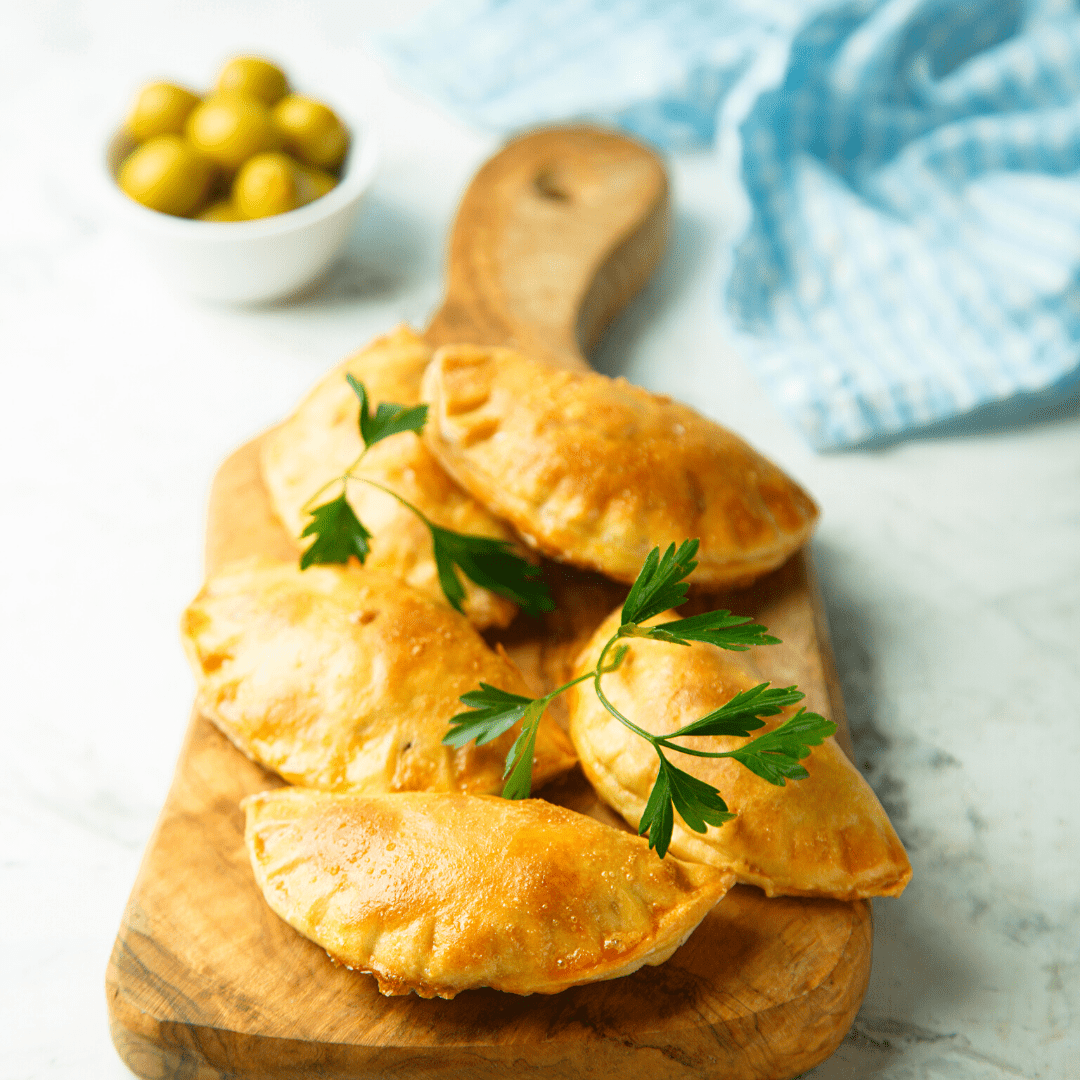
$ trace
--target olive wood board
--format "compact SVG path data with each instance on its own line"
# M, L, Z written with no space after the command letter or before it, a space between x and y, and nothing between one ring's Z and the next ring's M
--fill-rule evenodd
M828 1057L847 1033L868 982L872 939L870 904L766 896L754 887L735 886L666 964L550 996L521 997L485 989L461 993L452 1001L380 996L373 978L333 965L325 953L273 914L256 887L243 841L242 797L283 782L243 756L208 720L193 716L173 780L122 919L105 978L112 1036L123 1061L141 1078L298 1080L302 1077L474 1080L508 1076L544 1080L717 1078L779 1080L796 1076ZM667 236L667 182L653 154L623 136L582 128L544 130L513 141L482 168L464 196L451 239L447 298L426 332L433 344L457 341L515 345L557 366L586 369L583 354L653 271ZM838 720L842 746L847 734L810 555L804 550L750 588L694 601L757 617L784 641L760 654L775 683L799 683L809 706ZM298 550L274 517L261 480L258 438L231 455L215 477L208 514L206 572L249 554L295 559ZM619 587L547 562L545 569L561 609L541 626L521 618L501 638L529 679L540 684L558 676L575 641L619 602ZM577 771L544 796L616 824Z

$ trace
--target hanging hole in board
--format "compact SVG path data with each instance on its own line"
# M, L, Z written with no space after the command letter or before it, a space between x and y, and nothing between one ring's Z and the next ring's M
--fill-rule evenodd
M534 179L534 187L541 196L552 201L566 202L570 200L570 194L560 182L553 167L547 167L538 172Z

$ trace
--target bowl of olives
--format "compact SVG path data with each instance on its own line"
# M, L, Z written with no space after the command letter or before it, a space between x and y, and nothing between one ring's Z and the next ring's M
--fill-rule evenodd
M191 295L218 302L253 303L288 297L317 278L346 245L362 199L373 177L378 155L373 138L344 123L328 104L292 90L281 67L260 57L240 56L227 61L210 91L203 95L169 82L150 83L138 92L123 126L115 132L106 149L106 164L117 209L132 236L168 281Z

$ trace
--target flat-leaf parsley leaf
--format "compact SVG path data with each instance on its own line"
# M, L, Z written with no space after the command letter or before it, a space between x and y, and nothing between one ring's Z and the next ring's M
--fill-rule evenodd
M721 610L649 627L641 623L683 602L687 591L686 579L696 565L697 540L687 540L676 549L673 543L661 557L658 547L649 553L622 609L622 624L601 650L594 668L540 698L530 699L485 685L460 697L469 710L452 718L451 729L442 742L459 747L474 739L480 744L499 736L521 721L522 728L507 758L505 798L524 798L530 794L533 749L539 720L550 701L569 687L590 679L600 703L627 728L651 743L659 758L658 772L638 827L661 858L668 852L676 812L690 829L702 833L710 826L720 826L734 817L715 787L672 764L665 751L697 757L731 757L767 781L778 786L810 775L799 762L837 729L835 723L803 709L780 726L732 751L704 751L673 741L684 737L719 736L747 737L765 725L761 717L776 715L805 697L796 687L772 688L765 682L738 694L713 711L665 736L653 735L621 713L602 690L602 677L619 668L629 647L619 640L642 636L685 646L696 640L734 651L779 642L763 626Z
M419 509L397 493L371 479L355 473L367 451L382 440L409 430L420 435L427 421L428 405L407 406L383 401L373 413L365 385L351 374L345 376L359 403L358 424L364 450L342 475L324 485L308 500L308 506L328 488L340 481L342 491L337 498L309 510L312 519L300 535L318 537L300 558L301 570L316 563L345 563L354 555L364 564L373 536L360 521L346 499L349 480L374 486L392 496L422 520L430 532L439 582L447 601L461 613L466 593L456 570L481 587L509 599L532 617L554 609L554 604L541 577L540 568L515 553L510 543L496 538L463 534L437 526Z
M354 555L361 563L365 561L370 549L368 542L372 535L358 519L343 492L339 497L310 510L313 519L302 532L301 537L315 535L316 539L302 554L300 564L302 570L314 564L345 564Z

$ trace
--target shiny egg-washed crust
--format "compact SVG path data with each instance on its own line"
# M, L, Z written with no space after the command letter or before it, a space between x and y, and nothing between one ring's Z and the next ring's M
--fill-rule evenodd
M269 905L278 915L345 966L374 975L383 994L451 998L465 989L485 987L522 995L556 993L572 986L619 977L667 960L729 888L734 877L707 866L657 858L645 841L543 800L512 801L488 796L413 794L386 796L335 796L297 789L280 789L245 798L246 840L255 876Z
M324 484L343 474L364 449L358 430L359 402L344 377L349 373L365 384L372 411L383 401L410 406L418 404L420 379L432 355L431 348L407 326L402 326L346 359L317 384L289 419L263 440L261 461L262 477L275 511L289 533L304 548L310 541L299 537L311 519L304 506ZM373 446L355 472L393 490L414 505L439 526L462 533L512 540L510 529L453 482L416 434L404 431ZM349 481L347 499L361 521L373 533L366 566L392 573L439 605L448 605L439 583L430 534L423 522L393 497L363 482ZM518 608L511 602L460 576L466 595L462 608L477 628L508 626ZM332 485L316 500L317 504L338 496L341 485Z
M759 886L768 895L829 897L844 900L901 894L912 873L906 853L877 797L831 737L802 761L810 777L778 787L770 784L733 759L707 759L667 752L671 763L714 786L737 818L702 834L690 831L676 814L670 852L735 873L739 882ZM652 734L666 734L711 712L737 694L765 681L747 654L728 652L702 642L684 646L634 638L618 671L603 677L603 690L618 710ZM628 730L599 704L590 682L569 690L570 731L584 771L600 796L636 829L658 772L658 757L648 742ZM620 612L615 612L599 629L580 657L579 673L593 668L604 644L618 628ZM731 737L688 737L681 741L694 749L725 752L745 744L748 739ZM791 707L779 716L769 717L753 737L767 733L795 712ZM670 611L653 621L670 621L678 617Z
M746 583L780 564L808 540L817 517L817 506L795 482L735 435L686 406L617 379L551 369L508 349L457 345L439 349L423 378L422 397L431 407L424 440L450 474L490 510L509 521L527 543L552 558L597 571L622 582L633 582L651 548L699 537L698 566L690 580L707 588Z
M321 566L302 571L295 565L254 561L230 565L209 580L183 616L182 634L198 683L196 707L250 757L295 784L324 790L375 793L419 790L481 792L500 792L505 758L519 729L515 728L488 744L455 749L441 744L451 717L465 710L458 697L485 682L514 693L529 694L521 674L507 658L491 649L461 614L431 602L390 575L360 567ZM570 768L576 760L566 734L547 716L541 721L535 749L534 779L538 785Z

